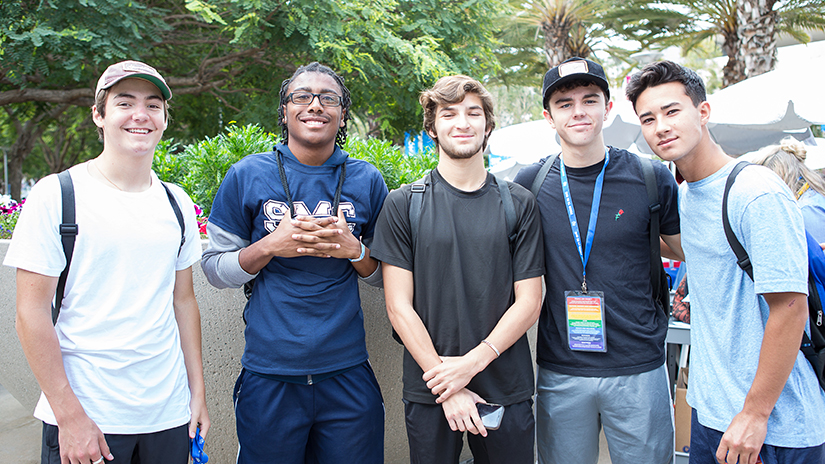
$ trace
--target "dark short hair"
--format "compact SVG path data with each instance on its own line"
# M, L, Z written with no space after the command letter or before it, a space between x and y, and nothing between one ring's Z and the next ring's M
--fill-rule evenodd
M643 91L648 88L672 82L678 82L683 84L686 94L696 107L707 99L705 86L700 76L695 71L667 60L648 64L639 72L632 76L626 88L626 95L633 105L635 111L637 100Z
M481 100L486 122L485 130L490 131L495 128L495 122L493 98L480 82L465 75L453 75L440 78L433 87L422 92L419 98L424 114L423 125L425 131L435 133L435 120L438 107L462 102L468 94L476 94ZM483 147L485 148L490 132L484 138ZM434 142L438 144L437 137Z
M601 91L605 98L605 104L609 103L609 93L600 85L592 80L580 79L574 79L576 80L568 81L558 86L548 93L546 98L543 102L544 109L551 113L549 103L552 97L553 93L569 91L581 87L587 87L591 85L597 86Z
M336 145L343 146L346 140L347 132L346 122L350 119L350 114L351 98L350 93L344 83L344 79L336 73L330 68L317 62L313 62L307 65L299 67L290 78L284 80L281 85L279 97L278 116L278 123L281 127L282 131L282 143L288 144L288 130L284 110L287 100L288 87L295 78L301 74L311 72L325 74L331 76L340 87L342 95L343 127L339 127L336 137Z

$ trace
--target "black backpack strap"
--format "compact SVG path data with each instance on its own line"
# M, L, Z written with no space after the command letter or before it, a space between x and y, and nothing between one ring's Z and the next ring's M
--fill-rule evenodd
M729 192L733 184L736 177L743 168L750 164L744 161L738 163L732 170L728 176L723 195L722 218L725 234L731 248L735 254L737 259L737 263L746 273L753 281L753 269L748 255L741 243L734 234L730 225L728 213L728 200Z
M181 238L178 252L178 256L179 256L183 246L185 243L185 225L182 213L176 198L169 187L167 186L165 182L161 182L161 184L165 190L178 222L181 230Z
M431 182L431 175L429 173L421 179L413 183L410 190L412 194L410 199L409 212L411 240L413 251L415 250L419 225L425 190Z
M661 205L658 194L658 190L653 163L658 162L651 159L645 159L639 158L641 165L644 177L649 204L650 220L649 232L650 238L650 256L651 271L650 276L654 300L659 302L667 315L670 313L670 296L667 290L667 277L664 270L661 259L660 234L660 215ZM667 291L667 295L662 293Z
M66 282L73 254L76 237L78 232L78 228L75 217L75 201L73 185L70 173L66 170L58 174L58 178L60 183L62 203L62 217L59 229L64 255L66 259L66 265L59 277L56 290L55 301L52 307L52 320L54 325L57 320L64 295Z
M505 180L493 177L499 191L505 214L505 217L511 256L514 250L517 233L517 216L509 186L509 182Z
M555 154L549 156L539 170L531 185L530 189L534 196L537 197L542 185L546 179L548 173L555 161L559 156L559 154Z
M809 267L809 293L808 297L809 317L811 336L809 337L807 333L803 331L803 336L800 349L813 368L821 388L825 391L825 340L823 328L821 296L818 290L815 278L811 269Z

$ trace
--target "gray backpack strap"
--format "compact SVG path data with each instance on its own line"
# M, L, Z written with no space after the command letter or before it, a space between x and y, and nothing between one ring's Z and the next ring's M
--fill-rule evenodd
M559 156L559 154L555 154L547 157L544 164L542 165L533 181L530 189L534 196L537 197L542 185L544 182L551 168L555 161Z
M55 297L55 302L52 307L52 320L54 325L57 321L65 291L66 282L73 254L76 237L78 232L78 228L75 217L75 201L73 185L70 173L66 170L58 174L58 178L60 183L62 204L62 217L59 229L64 255L66 259L66 264L62 272L59 277Z
M178 222L181 230L181 239L178 252L178 256L179 256L183 246L185 243L185 225L182 213L176 198L164 181L161 184L165 190Z

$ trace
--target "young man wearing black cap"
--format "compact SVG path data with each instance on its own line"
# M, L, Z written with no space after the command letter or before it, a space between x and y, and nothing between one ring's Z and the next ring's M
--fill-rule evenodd
M412 464L458 464L464 433L477 463L496 464L530 464L534 463L533 368L526 332L537 320L541 298L541 276L544 271L541 226L534 198L525 188L495 178L484 169L483 154L487 139L495 124L492 97L479 82L464 75L445 76L420 95L425 129L436 142L439 153L439 165L422 181L391 192L379 217L373 255L383 262L385 290L389 319L405 344L403 397ZM488 431L481 416L486 403L497 403L501 424ZM411 219L417 204L419 220Z
M536 414L537 440L540 464L597 463L599 431L603 425L613 464L646 462L656 464L671 463L673 452L673 426L668 377L665 366L664 342L668 317L654 301L651 287L650 208L641 162L649 162L624 150L604 146L602 128L611 108L608 84L602 67L587 59L573 58L546 72L543 84L543 115L560 136L562 151L522 170L514 180L530 189L542 165L550 160L554 163L542 183L537 198L542 218L545 245L547 293L540 317L537 350L538 373ZM675 181L663 164L654 165L661 209L659 213L661 238L680 253Z
M122 462L186 464L189 456L189 438L194 438L198 424L204 436L209 427L202 367L199 309L194 295L191 265L200 260L200 240L192 202L183 190L173 185L163 185L151 169L154 151L168 123L167 102L172 92L157 70L141 62L126 61L110 66L98 81L92 115L104 147L99 157L68 169L73 185L77 233L63 300L55 302L61 310L53 326L51 307L59 277L66 264L60 235L62 195L57 175L45 177L33 187L18 222L4 264L17 268L17 330L24 352L43 392L34 413L44 424L41 458L42 464ZM180 210L182 224L172 201Z

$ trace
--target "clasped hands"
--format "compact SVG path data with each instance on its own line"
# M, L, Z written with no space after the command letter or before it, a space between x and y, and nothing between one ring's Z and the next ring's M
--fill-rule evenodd
M347 223L343 210L339 209L338 216L319 217L305 216L297 216L291 219L284 218L275 230L267 238L277 244L274 255L284 257L311 256L329 258L355 259L360 256L361 246L360 242L351 232Z
M486 402L478 395L465 387L479 371L484 369L483 361L476 359L472 351L463 356L457 357L439 357L443 362L424 373L423 377L432 393L438 397L435 402L441 404L446 418L452 431L468 431L474 434L480 434L486 438L487 432L482 423L475 403Z

